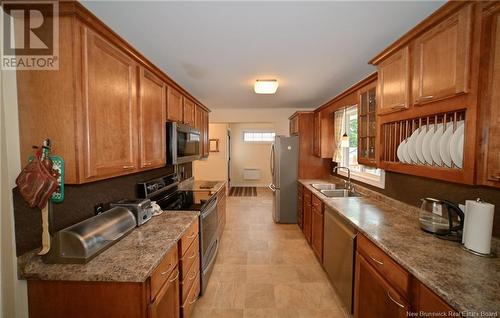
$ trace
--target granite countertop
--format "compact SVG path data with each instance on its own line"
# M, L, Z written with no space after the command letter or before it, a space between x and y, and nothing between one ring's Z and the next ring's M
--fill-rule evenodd
M181 190L192 191L210 191L214 193L218 192L226 183L226 181L220 181L196 180L193 178L191 178L184 181L179 185L179 189ZM208 184L212 184L214 185L210 188L204 187Z
M477 256L463 250L459 243L443 240L422 231L419 226L418 214L414 208L402 203L397 203L386 197L391 202L385 202L368 196L343 198L328 198L312 187L311 183L323 183L332 181L306 179L302 179L298 181L315 194L329 207L335 210L362 233L414 276L441 297L459 312L496 312L500 310L500 258L486 258ZM497 250L498 241L493 239L493 244Z
M160 215L153 217L150 221L134 230L118 242L86 264L46 264L42 262L41 257L37 256L35 250L18 257L18 262L21 279L34 280L96 281L131 282L144 282L151 274L163 258L177 242L192 223L198 216L199 212L188 212L178 211L174 212L166 211Z

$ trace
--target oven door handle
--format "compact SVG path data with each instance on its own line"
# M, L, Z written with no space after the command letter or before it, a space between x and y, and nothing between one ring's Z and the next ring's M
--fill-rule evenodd
M214 199L201 213L201 217L204 218L214 210L215 210L217 203L217 199Z

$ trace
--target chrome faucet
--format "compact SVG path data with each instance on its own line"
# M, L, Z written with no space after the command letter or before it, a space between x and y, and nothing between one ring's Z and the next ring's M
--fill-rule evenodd
M346 189L350 192L354 192L354 187L351 181L351 173L349 168L348 167L340 166L336 166L338 167L334 167L333 171L334 173L338 173L338 169L343 169L347 170L347 175L348 181L344 180L344 185L345 183Z

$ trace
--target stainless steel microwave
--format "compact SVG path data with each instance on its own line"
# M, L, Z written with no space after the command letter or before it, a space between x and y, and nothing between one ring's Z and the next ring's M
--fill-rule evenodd
M173 122L166 122L166 139L167 143L166 147L167 153L167 164L179 164L193 161L200 158L200 131L186 125Z

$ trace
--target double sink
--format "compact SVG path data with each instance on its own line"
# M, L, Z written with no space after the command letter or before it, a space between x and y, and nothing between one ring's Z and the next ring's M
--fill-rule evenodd
M331 198L336 197L357 197L361 196L361 195L352 191L350 191L344 187L345 186L340 184L322 183L314 183L310 185L315 189L319 191L324 195L327 197Z

